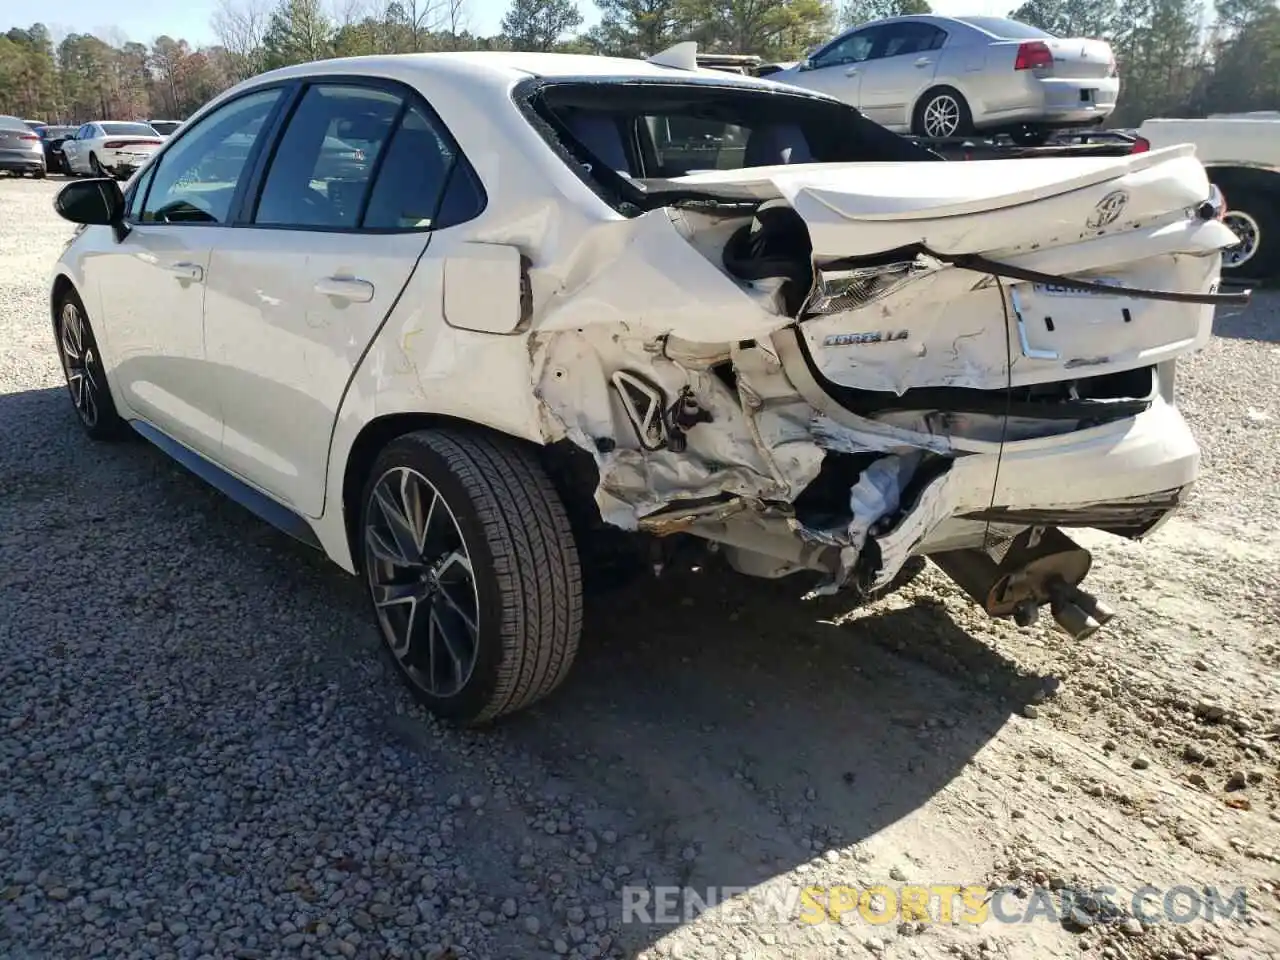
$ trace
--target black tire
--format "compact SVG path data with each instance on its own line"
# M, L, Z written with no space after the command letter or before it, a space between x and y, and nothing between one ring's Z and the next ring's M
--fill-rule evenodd
M1242 237L1245 256L1238 250L1224 251L1222 273L1225 278L1269 279L1280 277L1280 175L1250 170L1211 171L1211 179L1224 195L1228 212L1225 221Z
M93 177L103 178L111 176L107 170L103 168L95 154L91 153L89 160L90 171Z
M565 679L576 654L582 626L582 580L578 553L564 507L548 475L532 453L506 438L478 431L450 428L409 433L389 443L376 459L363 488L357 551L380 633L401 674L419 700L435 715L467 725L479 725L522 709L547 696ZM416 510L401 498L401 517L417 516L424 531L407 545L397 540L393 550L403 556L416 548L422 571L386 558L392 519L383 506L388 491L404 491L405 476L419 492ZM438 496L436 510L442 502L465 555L469 580L444 578L460 548L447 546L440 557L433 554L447 517L425 507L423 496ZM472 641L466 676L453 643L430 641L443 636L446 616ZM435 657L442 651L457 688L443 684ZM405 597L390 599L392 589L415 593L409 609ZM420 630L419 603L427 603L426 632ZM474 600L474 621L463 616L460 608ZM393 606L408 626L398 630L391 616Z
M928 91L918 102L913 115L912 130L916 135L934 138L970 136L973 132L971 111L963 95L952 87L940 87ZM939 133L931 119L930 108L942 105L944 101L949 101L954 108L955 122L951 132Z
M39 169L33 173L34 179L44 179L48 172L44 169Z
M75 290L69 290L59 302L54 324L55 340L74 410L82 427L90 438L97 441L114 441L127 437L131 431L116 409L90 322L81 300Z
M1024 127L1012 131L1010 136L1015 144L1025 147L1036 147L1044 145L1050 137L1050 131Z

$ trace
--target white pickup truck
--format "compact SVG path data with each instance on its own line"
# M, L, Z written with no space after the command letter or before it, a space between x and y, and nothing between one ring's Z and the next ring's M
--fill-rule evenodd
M1192 143L1210 178L1224 194L1229 210L1224 221L1242 241L1238 246L1223 253L1223 275L1254 279L1280 277L1280 110L1254 113L1212 115L1206 119L1154 119L1146 121L1137 132L1155 149L1179 143Z

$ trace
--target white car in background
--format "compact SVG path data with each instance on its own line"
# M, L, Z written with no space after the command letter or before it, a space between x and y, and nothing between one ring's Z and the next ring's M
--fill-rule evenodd
M1239 244L1224 253L1224 276L1261 279L1280 278L1280 111L1260 111L1241 114L1212 115L1202 119L1163 118L1146 120L1137 132L1154 148L1189 143L1195 146L1197 158L1204 164L1211 180L1224 194L1228 209L1224 221L1239 238Z
M84 124L77 130L75 136L64 141L62 147L69 173L87 175L126 178L148 160L165 139L145 122L97 121Z
M1187 146L1117 157L951 163L862 117L838 100L758 79L696 68L691 50L674 49L650 60L488 51L337 59L283 68L241 83L204 106L123 189L111 179L68 183L55 205L78 230L51 277L52 331L77 417L93 439L138 432L227 494L364 579L377 626L405 679L433 712L471 723L493 719L541 699L565 679L581 634L583 585L625 545L662 548L674 533L717 543L734 569L761 578L816 571L819 590L871 595L899 582L911 557L930 556L991 615L1030 624L1043 606L1072 639L1094 632L1112 613L1080 587L1092 560L1061 528L1086 526L1140 539L1174 512L1199 471L1199 447L1174 403L1175 364L1209 340L1217 294L1222 249L1235 242L1202 167ZM359 145L359 161L325 156L330 141Z
M769 79L832 95L861 110L869 118L893 130L934 138L964 136L979 131L1010 131L1026 142L1035 142L1054 130L1102 124L1115 110L1120 84L1115 57L1107 41L1083 38L1062 39L1024 23L1000 17L920 15L883 19L853 28L816 50L804 61L768 75Z

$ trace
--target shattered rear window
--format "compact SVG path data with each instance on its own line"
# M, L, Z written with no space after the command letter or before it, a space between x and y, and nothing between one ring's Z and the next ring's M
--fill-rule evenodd
M865 118L859 111L840 102L803 91L789 91L717 79L650 80L615 78L530 81L516 92L525 115L554 148L567 150L591 179L620 194L643 193L644 181L662 182L700 172L802 163L879 162L941 159L937 155Z

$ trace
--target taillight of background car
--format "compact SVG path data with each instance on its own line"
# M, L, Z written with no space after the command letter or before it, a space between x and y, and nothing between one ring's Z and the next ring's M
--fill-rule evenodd
M1020 44L1016 56L1014 69L1018 71L1032 69L1052 68L1053 62L1053 55L1048 45L1041 41L1028 41Z
M1139 136L1135 136L1131 153L1135 154L1149 152L1151 147L1150 143L1146 138Z
M153 140L107 140L103 145L105 149L119 149L130 146L137 145L143 145L150 146L155 145Z

